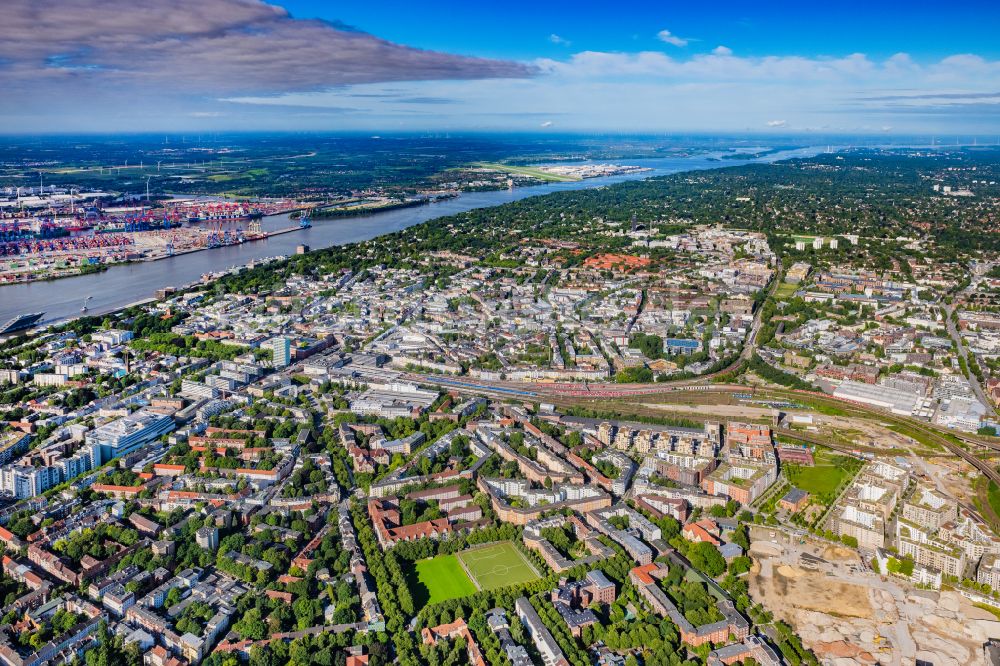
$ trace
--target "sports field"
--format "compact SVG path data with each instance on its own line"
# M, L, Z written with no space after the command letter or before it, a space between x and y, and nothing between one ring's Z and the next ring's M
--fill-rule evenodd
M500 542L483 546L471 548L461 552L457 556L470 576L480 589L487 590L536 580L539 576L535 569L511 542Z
M414 562L415 566L406 573L407 581L417 607L474 594L479 589L490 590L505 586L532 581L540 577L534 568L511 542L501 542L471 548L454 555L442 555Z
M778 300L790 299L795 293L799 289L799 285L783 282L776 288L775 297Z
M466 574L455 555L440 555L433 558L417 561L415 565L416 580L410 580L410 586L416 601L421 602L420 606L430 603L437 603L445 600L467 596L477 592L476 587Z

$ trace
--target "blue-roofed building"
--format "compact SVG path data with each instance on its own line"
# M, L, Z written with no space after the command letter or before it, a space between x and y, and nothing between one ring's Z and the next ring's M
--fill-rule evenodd
M665 348L668 354L691 354L697 352L700 347L700 341L692 339L666 338L665 343Z
M743 548L732 542L722 544L719 548L719 551L726 560L728 561L743 555Z

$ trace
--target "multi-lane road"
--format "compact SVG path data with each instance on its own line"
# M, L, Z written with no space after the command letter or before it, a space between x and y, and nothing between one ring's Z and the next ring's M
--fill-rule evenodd
M945 320L948 333L955 345L958 354L965 362L968 369L967 374L967 378L975 395L980 402L989 409L992 414L996 414L992 401L986 395L977 377L971 370L969 359L975 356L965 346L960 333L956 327L952 319L953 308L949 305L945 305Z

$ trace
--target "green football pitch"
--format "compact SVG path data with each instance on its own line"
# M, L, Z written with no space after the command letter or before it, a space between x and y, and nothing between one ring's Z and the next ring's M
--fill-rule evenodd
M445 600L467 596L477 592L476 588L463 569L455 555L440 555L429 559L421 560L415 563L416 585L411 579L411 588L415 588L415 601L424 602L420 605L437 603Z
M505 586L532 581L540 577L534 568L510 541L471 548L454 555L442 555L415 562L414 568L408 572L408 582L418 607L473 594L479 589L490 590Z
M460 552L457 556L470 576L480 589L486 590L533 581L540 577L534 568L515 546L509 542L501 542L473 548Z

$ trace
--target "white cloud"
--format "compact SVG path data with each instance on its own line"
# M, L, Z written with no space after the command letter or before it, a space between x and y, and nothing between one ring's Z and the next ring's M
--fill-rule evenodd
M563 131L604 131L611 127L625 131L745 131L747 127L768 131L811 131L833 133L878 133L883 126L893 126L893 132L938 133L948 126L994 134L995 119L1000 107L1000 61L965 56L920 63L901 53L881 60L858 54L842 57L764 56L751 57L706 53L674 58L660 51L621 53L584 51L559 59L538 59L532 63L541 74L533 78L474 81L443 81L372 84L323 93L237 99L248 105L279 104L331 109L346 107L345 94L357 108L344 110L337 117L339 127L376 128L383 117L406 128L499 129L532 125L542 132L542 122L552 122ZM418 96L454 100L422 116L389 99Z
M668 30L665 29L656 34L659 40L677 47L684 47L688 45L689 40L675 35Z
M223 129L332 129L398 127L405 129L549 128L557 125L562 130L731 130L783 128L787 131L903 132L956 130L993 133L1000 108L1000 60L963 52L932 61L900 53L881 59L858 53L836 57L792 55L740 56L724 45L697 54L669 49L617 52L569 51L563 56L524 62L486 60L409 48L341 25L293 18L271 0L174 0L169 3L137 3L133 0L56 0L60 11L38 12L36 0L7 0L4 40L0 40L0 75L6 95L0 97L0 116L4 130L25 131L139 131L159 128L208 127ZM60 102L89 94L102 89L88 115ZM664 29L656 35L662 43L682 48L699 42ZM548 42L569 48L571 41L552 32ZM146 101L142 104L121 104L121 99Z
M175 0L181 7L213 9L191 23L149 26L122 8L123 28L114 12L99 11L100 26L64 25L58 16L47 16L42 30L22 16L14 37L0 44L0 74L10 94L0 99L5 129L118 130L134 131L187 126L226 129L445 129L520 129L576 131L746 130L783 131L874 132L891 125L896 132L993 130L1000 107L1000 60L962 53L931 62L900 53L881 59L859 53L836 57L789 55L741 56L723 45L698 53L668 49L616 52L571 50L561 57L502 63L418 51L332 26L290 18L258 0ZM106 101L116 113L99 112L71 117L44 95L24 95L39 76L42 90L59 92L60 100L79 88L94 89L93 80L114 80L117 96L161 85L166 96L155 104L132 108ZM178 54L165 44L168 34L184 34L191 53ZM268 45L295 42L278 60L255 45L262 38ZM97 56L136 52L126 71ZM101 2L120 9L132 0L61 0L82 8ZM665 30L659 35L666 45L698 43ZM66 49L84 39L99 45L88 51ZM186 14L162 10L158 19L180 21ZM132 82L152 68L156 76L141 85ZM50 48L36 38L57 29ZM568 47L566 38L552 33L548 41ZM89 62L106 67L98 70L80 69ZM222 11L231 5L251 16ZM41 73L24 67L42 61ZM343 59L354 67L333 67ZM44 60L52 52L69 55ZM207 25L214 37L199 31Z
M5 22L0 47L0 75L5 91L0 98L0 113L51 112L54 102L87 97L90 115L127 111L137 118L182 103L197 110L199 101L221 95L268 95L329 89L337 86L396 80L403 81L531 76L532 70L522 63L454 55L400 45L333 22L293 18L284 8L263 0L176 0L138 3L133 0L57 0L42 9L35 0L4 0ZM84 116L76 108L65 111L67 116Z
M678 80L707 81L794 80L804 82L827 83L838 81L847 84L862 82L881 75L889 82L895 77L889 71L896 71L896 63L876 63L863 54L854 54L838 58L789 56L739 57L714 53L698 54L688 58L673 57L661 51L615 52L582 51L574 54L567 61L544 58L535 61L539 69L551 74L585 77L613 77L630 76L664 78ZM957 64L952 64L948 69L951 74L962 69ZM999 68L1000 63L990 63Z

